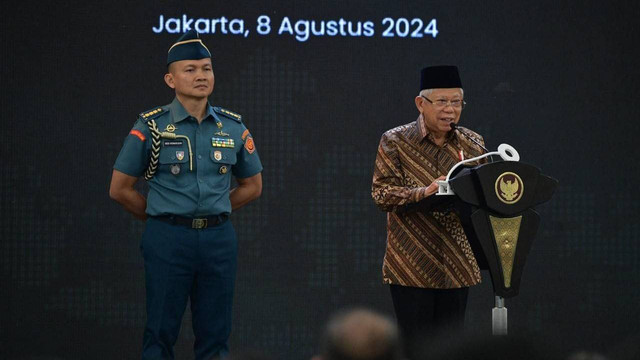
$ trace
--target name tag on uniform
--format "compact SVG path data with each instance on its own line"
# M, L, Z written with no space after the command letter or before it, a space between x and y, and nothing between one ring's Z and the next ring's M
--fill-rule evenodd
M183 145L183 141L177 140L167 140L169 141L164 141L163 144L165 146L181 146Z
M230 138L226 138L212 137L212 146L214 147L227 148L234 148L234 140Z

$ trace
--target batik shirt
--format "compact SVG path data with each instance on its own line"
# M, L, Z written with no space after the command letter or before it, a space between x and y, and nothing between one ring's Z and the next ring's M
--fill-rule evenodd
M477 284L481 281L479 268L457 214L451 210L440 210L415 207L420 210L409 209L426 198L427 187L437 178L444 175L462 158L471 158L483 153L482 149L458 132L463 132L483 144L482 136L460 126L458 131L449 131L443 146L436 145L421 117L414 122L391 129L382 136L377 153L372 188L372 196L377 206L387 212L387 243L382 272L384 283L415 287L444 289L466 287Z

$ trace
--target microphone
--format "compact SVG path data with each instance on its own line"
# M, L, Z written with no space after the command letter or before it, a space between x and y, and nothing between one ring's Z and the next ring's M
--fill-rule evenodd
M458 125L452 122L450 124L451 129L455 131L456 130L477 145L481 148L487 153L490 151L477 141L468 135L464 132L458 129Z

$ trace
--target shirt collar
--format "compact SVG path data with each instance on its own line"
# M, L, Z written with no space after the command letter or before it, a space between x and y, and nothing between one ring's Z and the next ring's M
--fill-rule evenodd
M172 122L177 123L186 119L190 117L190 115L176 97L169 106L172 117ZM207 114L204 119L206 119L213 116L213 109L211 105L207 102Z
M434 142L434 138L433 135L428 129L424 120L422 116L419 115L416 121L420 136L420 140L424 140L426 137L429 141ZM445 143L449 143L453 140L457 140L457 138L454 133L456 133L454 131L451 131L447 132Z
M429 133L424 120L422 116L420 115L418 115L418 117L416 121L419 131L421 139L424 139Z

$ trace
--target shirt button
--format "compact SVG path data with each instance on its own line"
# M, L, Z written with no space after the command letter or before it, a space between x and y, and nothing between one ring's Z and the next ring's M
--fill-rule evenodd
M202 155L198 155L198 159L202 159Z

